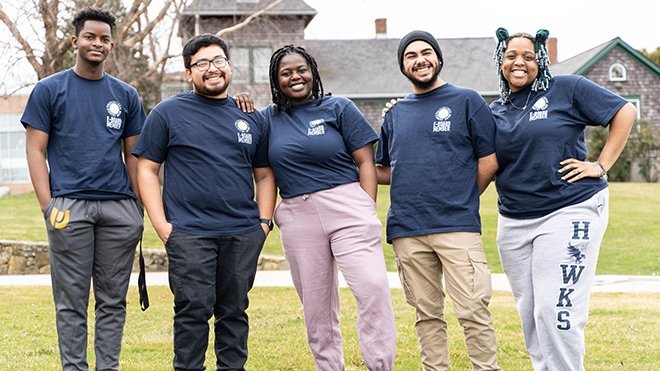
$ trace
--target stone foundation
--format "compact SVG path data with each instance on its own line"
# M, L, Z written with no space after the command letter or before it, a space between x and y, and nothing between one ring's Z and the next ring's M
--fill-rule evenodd
M0 275L46 274L50 274L49 255L48 243L43 242L21 241L0 240ZM147 272L152 272L167 271L167 256L164 248L143 248L143 254ZM289 270L288 264L284 258L280 256L270 256L262 254L259 258L258 266L258 270ZM138 251L136 251L136 256L134 262L133 271L138 272Z

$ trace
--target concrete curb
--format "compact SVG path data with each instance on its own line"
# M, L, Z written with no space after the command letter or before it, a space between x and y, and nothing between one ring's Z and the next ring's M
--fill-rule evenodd
M632 276L610 275L600 275L595 277L592 292L651 293L660 293L660 277L654 276ZM293 287L290 271L258 271L255 281L255 287ZM51 286L50 275L5 275L0 277L0 286ZM146 281L148 286L168 286L167 272L147 273ZM511 291L509 284L504 274L492 274L492 286L494 291ZM388 272L388 281L392 289L400 289L401 285L397 272ZM136 287L138 275L134 273L131 277L131 285ZM340 287L348 287L340 273Z

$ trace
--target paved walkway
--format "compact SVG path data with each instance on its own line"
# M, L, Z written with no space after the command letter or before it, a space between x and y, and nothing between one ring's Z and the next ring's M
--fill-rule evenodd
M609 275L598 275L595 280L592 292L637 292L660 293L660 277L654 276L631 276ZM261 287L293 287L289 271L258 271L254 286ZM0 286L47 286L51 285L50 275L0 275ZM163 272L147 273L147 286L168 286L167 273ZM494 291L510 291L510 286L504 274L492 274L492 285ZM388 277L391 288L402 288L397 273L388 271ZM131 285L137 286L137 274L133 274L131 278ZM340 284L342 288L347 286L340 274Z

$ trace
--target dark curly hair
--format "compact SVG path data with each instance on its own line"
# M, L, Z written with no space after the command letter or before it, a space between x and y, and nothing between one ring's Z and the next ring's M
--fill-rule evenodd
M292 54L298 54L304 58L309 66L313 77L312 94L313 98L323 97L324 93L322 81L319 73L317 64L314 58L302 47L289 44L275 51L271 57L269 71L270 86L272 95L272 101L274 105L274 114L276 115L283 110L289 113L292 108L292 104L289 99L283 93L280 87L278 77L278 70L280 62L284 56ZM316 104L320 106L322 99Z
M225 41L214 35L214 34L207 33L194 36L189 39L184 46L182 54L184 61L184 66L186 69L190 69L192 56L198 52L202 48L207 47L212 45L216 45L220 47L223 51L227 60L230 60L229 48Z
M72 22L75 30L75 35L78 36L83 27L85 22L89 20L102 22L107 23L110 27L112 32L113 30L114 32L116 19L110 12L102 9L88 7L83 9L76 13Z

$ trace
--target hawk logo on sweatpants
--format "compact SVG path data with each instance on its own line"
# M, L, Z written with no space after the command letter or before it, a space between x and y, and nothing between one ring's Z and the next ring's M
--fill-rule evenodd
M573 306L570 295L575 292L577 284L586 266L581 264L586 257L586 250L587 246L580 247L578 244L584 240L589 240L589 231L591 222L587 220L571 220L570 239L567 249L568 257L575 263L569 264L560 264L563 286L559 286L557 308L565 308L557 312L557 329L562 330L571 330L571 312L570 310Z
M572 245L569 241L568 246L568 252L570 256L574 259L576 264L580 264L585 257L585 254L583 253L583 249L580 248L580 246L576 246Z
M252 135L248 132L250 131L250 127L247 121L240 119L235 122L235 126L238 131L237 135L238 139L238 143L251 144L252 144Z

